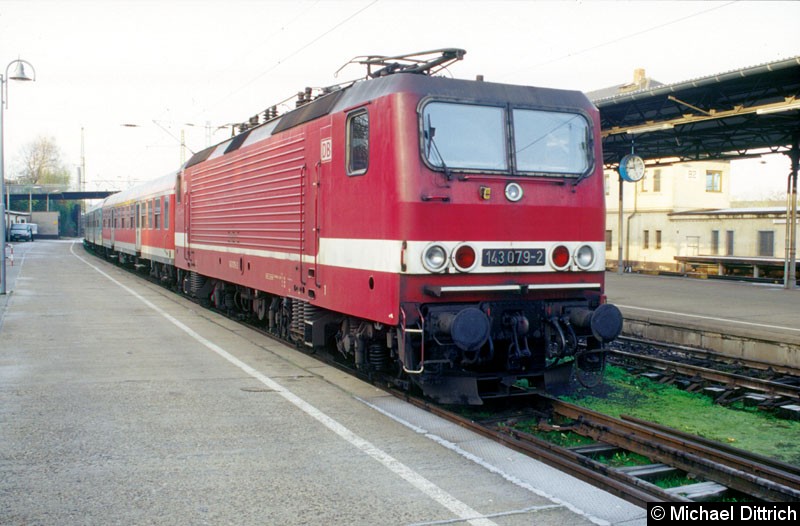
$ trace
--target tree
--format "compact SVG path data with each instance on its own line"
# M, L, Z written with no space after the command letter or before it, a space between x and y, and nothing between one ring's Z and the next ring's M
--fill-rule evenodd
M17 171L16 181L20 184L40 185L49 184L57 184L68 185L70 180L70 174L61 157L61 152L53 138L41 136L21 148L21 167Z
M61 151L52 137L40 136L21 148L16 170L16 184L27 185L36 185L44 188L43 192L49 192L60 188L64 189L70 184L70 172L62 159ZM77 225L74 210L77 205L75 201L60 201L40 199L32 202L30 206L33 211L44 211L48 209L52 212L59 212L59 234L73 235L77 234Z

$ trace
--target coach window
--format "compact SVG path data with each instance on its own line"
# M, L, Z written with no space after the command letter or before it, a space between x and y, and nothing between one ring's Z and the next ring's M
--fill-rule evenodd
M346 154L347 172L348 175L361 175L367 172L369 161L369 118L367 110L359 110L349 115L347 119L347 150Z
M164 230L169 230L169 196L164 196L163 219L163 226Z
M157 230L161 228L161 223L160 219L161 213L161 204L162 198L160 197L155 200L154 223L153 228Z
M152 230L153 226L154 204L154 200L150 200L148 203L148 215L147 228Z

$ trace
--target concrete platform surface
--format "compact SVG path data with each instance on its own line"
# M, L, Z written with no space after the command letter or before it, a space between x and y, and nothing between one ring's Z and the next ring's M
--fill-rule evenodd
M16 264L9 274L9 293L0 299L0 524L6 524L439 524L517 525L646 524L645 512L606 493L386 395L372 387L86 254L79 242L40 241L16 247Z
M786 290L779 285L763 284L737 281L631 274L606 273L606 292L609 302L616 304L629 316L647 316L664 319L675 319L685 324L712 327L726 333L758 334L768 337L779 336L787 341L800 343L800 289Z
M800 368L800 289L785 290L780 286L737 281L631 274L606 273L606 292L609 302L619 306L625 319L625 333L634 336L712 350L729 356Z

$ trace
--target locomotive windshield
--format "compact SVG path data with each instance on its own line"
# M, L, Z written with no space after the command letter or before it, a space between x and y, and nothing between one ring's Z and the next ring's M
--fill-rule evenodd
M587 141L589 134L588 122L579 114L544 111L513 109L514 145L517 169L522 172L562 173L569 175L581 175L590 167Z
M425 153L429 163L434 167L449 168L498 170L507 170L507 156L504 137L504 109L495 107L435 102L426 105L423 114L425 145Z
M511 109L510 126L505 125L510 118L504 107L445 102L431 102L423 107L423 154L428 164L433 168L446 170L453 169L508 172L510 166L514 166L514 171L520 173L572 177L578 177L586 173L591 167L590 130L588 121L583 115L576 113L522 109ZM510 156L507 147L507 133L509 129L513 130L513 151Z

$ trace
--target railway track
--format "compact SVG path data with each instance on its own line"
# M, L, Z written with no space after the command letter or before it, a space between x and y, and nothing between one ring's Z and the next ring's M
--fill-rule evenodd
M708 441L701 441L689 435L634 419L617 419L561 401L550 400L553 413L570 420L570 427L572 431L600 442L625 449L647 457L652 460L693 475L698 478L764 501L775 502L793 502L800 499L800 469L791 465L758 457ZM671 490L676 494L689 495L693 494L691 485Z
M728 405L739 401L765 409L775 410L777 415L789 418L800 418L800 371L787 367L746 360L731 358L709 351L622 337L622 343L637 350L622 350L618 344L608 352L611 360L628 367L632 366L660 383L676 384L689 391L703 391L713 397L719 404Z
M734 357L706 349L653 341L629 336L619 336L611 346L616 349L627 348L636 349L637 354L650 354L654 353L676 357L694 365L714 364L721 368L744 369L751 371L753 376L759 375L763 378L770 379L780 378L784 376L795 377L800 384L800 372L797 368L738 357Z
M716 500L731 495L770 502L794 502L800 499L800 471L798 467L742 451L629 417L618 419L548 397L537 397L544 407L534 412L527 411L522 418L541 418L539 428L545 430L570 431L596 440L593 445L568 448L557 445L514 426L521 416L474 420L408 395L394 392L404 399L441 417L546 463L641 507L646 507L648 502L686 502ZM592 458L598 454L621 450L637 453L651 460L650 464L624 468L615 468ZM677 473L689 474L697 482L665 490L650 481L665 476L673 476ZM556 424L545 423L546 415L568 423Z

